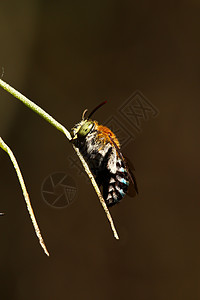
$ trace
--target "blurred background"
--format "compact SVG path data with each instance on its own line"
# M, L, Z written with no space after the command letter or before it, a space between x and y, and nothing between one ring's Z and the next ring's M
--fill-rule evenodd
M0 3L0 70L3 79L42 107L69 129L81 119L84 108L91 110L102 101L108 100L107 104L96 113L94 118L103 124L114 117L130 138L123 148L123 152L134 165L140 194L135 198L125 197L121 203L110 210L120 237L119 241L115 240L106 217L92 186L76 168L71 166L70 159L76 160L76 156L66 137L2 89L0 89L0 134L14 152L21 168L38 222L50 254L49 258L45 256L34 233L15 172L6 153L0 150L0 196L1 200L0 211L6 214L0 218L0 234L1 238L0 257L1 274L0 279L1 299L118 299L157 300L200 299L200 210L199 171L200 167L199 116L200 105L199 92L200 62L199 15L200 1L103 1L99 2L85 1L6 0ZM71 204L59 209L46 203L41 192L45 180L50 174L60 172L71 176L73 182L69 183L76 191ZM147 121L140 119L140 130L136 131L127 118L123 117L120 109L135 91L139 91L157 111L155 118L150 113Z

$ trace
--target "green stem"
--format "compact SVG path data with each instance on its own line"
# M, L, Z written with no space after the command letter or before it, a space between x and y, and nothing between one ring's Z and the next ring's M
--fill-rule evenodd
M43 118L57 129L65 134L68 139L71 140L71 136L68 130L62 125L58 122L50 115L37 105L19 92L12 87L1 79L0 80L0 86L22 102L28 107L38 114Z

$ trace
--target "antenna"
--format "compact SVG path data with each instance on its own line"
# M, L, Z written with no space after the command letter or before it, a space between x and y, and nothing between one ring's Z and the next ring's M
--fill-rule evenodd
M108 102L106 101L105 101L101 103L96 107L95 107L89 115L88 118L89 119L96 111L97 110L102 106Z

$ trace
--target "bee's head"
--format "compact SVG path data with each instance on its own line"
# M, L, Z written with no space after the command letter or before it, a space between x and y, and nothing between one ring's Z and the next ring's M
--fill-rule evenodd
M86 119L87 120L83 120L79 123L74 126L71 130L71 135L73 140L77 139L78 138L82 138L86 137L87 133L88 135L92 129L94 125L94 121Z
M85 110L84 111L82 115L82 120L71 129L71 132L72 140L75 140L79 138L83 138L85 137L90 133L94 126L94 120L93 122L90 118L96 110L102 106L102 105L106 103L106 101L104 101L94 109L93 110L89 115L87 119L85 119L85 115L87 111L87 109Z
M94 122L91 120L85 120L81 127L80 128L77 134L79 138L80 137L85 137L88 133L89 135L89 133L92 129L94 125Z

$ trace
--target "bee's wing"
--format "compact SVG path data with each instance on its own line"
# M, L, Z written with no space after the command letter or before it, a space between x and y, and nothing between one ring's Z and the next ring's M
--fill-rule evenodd
M127 193L130 197L134 197L137 193L138 195L138 188L136 179L132 170L135 170L134 167L128 158L126 158L128 157L124 158L125 164L126 162L126 167L128 171L129 176L131 180L131 184L129 186L128 193Z
M131 163L129 162L128 164L127 161L128 159L127 158L125 159L122 154L119 148L115 142L109 134L109 137L111 141L115 147L116 150L119 156L123 162L125 166L131 182L133 184L130 184L128 194L133 197L137 194L136 193L138 194L138 188L135 176L134 175L129 166L130 165L131 167ZM134 170L134 167L133 168Z

